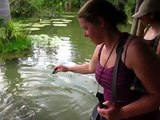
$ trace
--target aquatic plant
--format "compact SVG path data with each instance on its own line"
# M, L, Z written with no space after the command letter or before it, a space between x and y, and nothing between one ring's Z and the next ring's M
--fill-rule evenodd
M12 20L9 21L0 28L0 52L1 56L3 54L8 54L12 53L13 54L22 53L23 51L31 49L31 42L30 38L28 38L26 33L21 30L22 29L23 29L20 25L20 23L19 22L15 22Z

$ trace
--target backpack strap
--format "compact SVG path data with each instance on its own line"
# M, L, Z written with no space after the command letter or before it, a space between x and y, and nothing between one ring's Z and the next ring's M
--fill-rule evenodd
M125 32L123 33L122 33L119 39L119 43L118 43L116 51L117 55L114 68L113 71L113 75L112 79L113 77L112 84L112 89L111 100L112 102L116 102L117 99L115 98L117 97L116 92L116 83L118 74L119 62L121 58L121 56L123 52L124 48L124 44L125 44L129 36L129 34Z
M160 40L160 33L155 39L155 41L153 45L153 51L156 52L157 50L158 45Z

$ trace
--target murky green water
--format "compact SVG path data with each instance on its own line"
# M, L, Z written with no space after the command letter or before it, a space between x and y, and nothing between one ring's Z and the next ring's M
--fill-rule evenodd
M53 65L60 64L71 65L83 63L88 62L92 54L95 47L90 41L90 40L83 37L83 32L78 23L76 18L66 18L73 21L67 23L67 26L56 26L50 25L41 27L40 30L30 32L33 38L37 38L36 39L33 44L33 54L29 57L27 57L11 60L0 64L0 120L89 120L89 117L94 106L97 102L97 100L94 95L97 89L97 83L95 82L94 75L81 75L73 72L51 74L53 69Z
M0 96L1 94L0 103L0 120L88 120L91 112L93 108L97 101L94 95L97 87L94 77L94 75L82 75L69 72L67 73L63 73L51 74L53 69L53 65L59 64L63 64L70 65L88 62L91 56L95 46L90 42L90 40L83 37L82 29L80 28L78 23L75 18L67 18L73 21L68 23L66 27L62 26L47 26L41 27L39 31L33 31L29 33L33 36L31 37L40 38L34 42L33 47L33 55L27 57L11 60L0 64Z

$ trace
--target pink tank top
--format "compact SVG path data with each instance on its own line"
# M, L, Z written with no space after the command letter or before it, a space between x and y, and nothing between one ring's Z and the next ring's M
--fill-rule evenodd
M117 78L117 84L116 88L117 102L121 104L123 106L128 104L136 100L135 96L133 95L133 91L130 90L130 84L133 83L135 76L134 72L128 68L127 67L121 60L119 66L119 70ZM104 92L104 97L105 101L110 100L111 100L112 81L113 76L113 72L114 66L110 68L103 68L103 67L100 63L100 57L103 46L104 45L102 45L99 51L98 60L99 61L96 68L96 74L95 72L96 79L98 82L104 89L103 94ZM125 120L159 120L160 116L159 114L159 110L155 110L155 111L139 116L133 118L127 119Z
M133 84L134 76L135 76L133 71L127 68L125 64L121 61L120 60L119 69L119 70L117 78L117 102L122 102L127 103L133 101L135 99L131 93L130 86L129 86L132 82ZM114 66L110 68L103 68L103 67L100 63L100 57L103 46L104 45L102 45L99 51L98 57L98 61L99 61L96 68L96 79L100 85L104 88L104 99L107 100L111 100L111 92L113 73Z

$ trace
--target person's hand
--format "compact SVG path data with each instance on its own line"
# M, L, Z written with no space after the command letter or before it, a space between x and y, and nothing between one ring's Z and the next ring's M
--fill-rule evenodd
M121 120L122 119L122 115L123 111L121 107L120 108L120 104L119 106L118 104L107 101L103 103L106 107L107 108L102 108L102 110L99 106L97 109L98 113L102 116L108 120Z
M57 72L66 72L70 69L66 66L62 65L57 65L59 66L55 66L53 71L52 74L56 73Z

